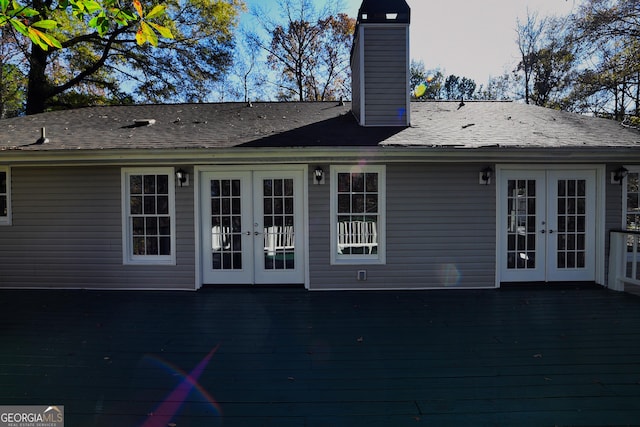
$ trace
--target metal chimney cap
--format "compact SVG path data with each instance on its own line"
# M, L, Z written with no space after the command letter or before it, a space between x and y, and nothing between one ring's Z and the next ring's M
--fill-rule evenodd
M410 8L405 0L363 0L358 12L357 23L410 23Z

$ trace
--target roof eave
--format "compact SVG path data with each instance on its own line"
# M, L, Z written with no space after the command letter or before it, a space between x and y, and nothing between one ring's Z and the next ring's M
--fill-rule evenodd
M493 146L473 148L463 147L409 146L346 147L309 147L263 148L258 151L247 148L205 149L177 149L169 150L151 149L139 150L135 149L81 150L14 151L10 150L3 151L0 165L17 166L72 166L86 164L120 165L143 164L168 164L173 165L196 164L220 164L307 163L319 162L332 163L339 163L365 160L378 163L410 162L417 163L468 162L520 163L526 160L527 163L594 163L629 162L630 152L637 156L637 148L631 147L497 147Z

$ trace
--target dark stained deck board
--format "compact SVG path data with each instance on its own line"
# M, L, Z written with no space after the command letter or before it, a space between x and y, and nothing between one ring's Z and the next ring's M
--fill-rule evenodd
M174 421L177 426L277 426L530 425L640 425L640 297L594 288L533 288L474 291L382 292L310 292L294 288L222 288L194 292L0 291L0 404L65 404L68 426L140 426L176 386L184 374L194 368L214 347L219 346L198 381L204 391L192 390Z

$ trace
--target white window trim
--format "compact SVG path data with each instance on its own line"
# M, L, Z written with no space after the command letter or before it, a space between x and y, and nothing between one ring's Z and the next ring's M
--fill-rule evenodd
M629 177L625 176L620 184L622 187L621 195L622 199L622 207L621 230L627 230L628 202L628 178ZM640 166L625 166L629 173L636 173L640 174ZM626 257L628 261L632 261L634 256L632 252L627 252Z
M139 168L121 168L121 175L122 215L122 226L123 264L128 265L176 265L176 230L175 199L175 173L174 168L168 167L153 168L151 167L141 167ZM169 183L169 215L171 219L171 225L170 229L171 237L171 255L132 255L132 233L131 224L129 220L130 209L129 190L129 175L145 174L168 175Z
M627 229L628 202L628 179L625 175L620 185L622 186L622 211L621 226L623 230ZM640 174L640 166L627 166L628 173L635 173Z
M0 166L0 172L6 172L6 186L7 208L7 216L0 216L0 225L11 225L12 223L11 192L11 168L7 167Z
M365 165L332 165L330 168L330 184L331 188L330 207L330 225L331 229L330 238L330 260L331 264L338 265L386 264L386 167L383 165L379 166ZM338 232L337 227L337 216L338 194L337 177L338 173L350 173L352 172L378 173L378 218L379 218L377 230L378 240L378 253L374 255L361 254L347 255L338 254L337 249L337 236Z

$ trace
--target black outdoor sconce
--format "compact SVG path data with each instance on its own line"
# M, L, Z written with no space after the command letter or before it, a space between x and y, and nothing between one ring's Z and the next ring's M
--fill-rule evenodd
M189 184L189 175L186 171L181 168L176 171L176 179L179 183L180 187L183 187L184 185L188 186Z
M486 185L490 184L492 176L493 176L493 169L489 166L486 167L480 171L480 184L482 184Z
M624 168L626 167L621 166L613 172L612 173L612 183L622 185L622 183L624 179L628 174L628 169Z
M324 184L324 170L319 166L317 166L314 171L314 184Z

